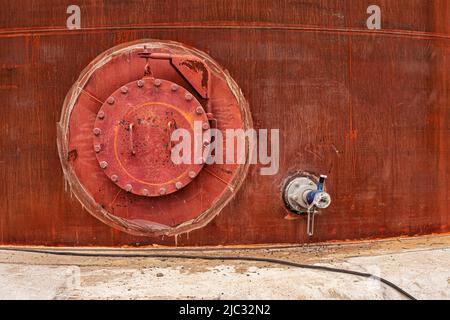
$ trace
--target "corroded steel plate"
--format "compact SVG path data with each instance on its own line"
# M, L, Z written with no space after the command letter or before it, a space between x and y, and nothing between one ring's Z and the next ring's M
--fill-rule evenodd
M176 129L183 129L193 138L195 123L209 126L207 117L203 108L196 98L184 88L170 81L149 78L128 83L115 91L102 106L97 115L93 131L94 141L94 147L99 165L113 182L125 191L144 196L161 196L175 192L186 186L198 175L204 164L203 159L194 159L194 143L190 143L190 163L175 164L171 158L172 147L171 134ZM206 147L210 141L208 129L200 132L203 137L199 143L200 147Z
M63 108L58 143L61 161L66 179L74 195L92 215L111 226L131 234L149 236L174 235L190 231L204 226L212 220L234 196L245 178L249 163L239 164L204 163L204 156L189 163L175 165L169 156L174 142L170 141L171 132L176 128L182 128L192 134L197 120L203 133L200 148L205 148L211 142L210 127L216 128L224 134L227 129L251 129L251 119L247 104L239 88L233 80L214 60L204 53L175 42L152 41L144 40L117 46L98 56L82 73L67 95Z

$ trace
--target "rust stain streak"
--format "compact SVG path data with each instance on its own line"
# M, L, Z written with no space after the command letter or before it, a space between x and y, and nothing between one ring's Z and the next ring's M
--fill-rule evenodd
M8 84L6 85L0 85L0 90L5 90L18 89L18 86L13 84Z
M357 172L355 142L357 135L357 131L354 127L354 113L352 99L352 79L353 75L352 46L352 35L348 35L348 49L347 47L348 54L348 118L349 124L348 122L349 128L348 139L349 155L351 158L351 162L353 170L352 171L354 175Z
M115 203L119 195L122 191L122 189L120 189L115 196L109 205L109 207L114 208Z
M24 67L24 65L20 64L11 64L4 63L0 64L0 69L6 69L8 70L13 69L17 69L21 67Z
M354 130L353 125L353 108L351 96L352 92L352 38L350 35L348 38L348 92L349 92L348 96L349 126L349 138L353 140L353 134Z

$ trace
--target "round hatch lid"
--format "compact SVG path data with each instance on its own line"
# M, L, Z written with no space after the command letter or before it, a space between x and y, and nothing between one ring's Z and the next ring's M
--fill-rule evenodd
M203 158L194 159L195 152L194 148L196 144L192 141L187 144L191 146L186 163L178 163L173 161L171 155L176 143L171 140L172 133L176 130L183 129L189 137L195 137L194 130L196 125L204 132L200 132L201 140L199 144L202 149L197 154L203 154L203 150L210 142L208 119L199 101L187 90L175 83L166 80L149 78L128 83L111 94L102 105L97 115L93 129L94 141L94 149L99 165L107 176L117 185L125 191L144 196L161 196L175 192L183 188L196 178L204 164Z
M110 226L130 234L151 237L184 233L206 226L234 197L245 178L250 163L204 162L210 151L215 153L216 133L220 131L224 137L228 129L245 130L250 129L252 121L247 103L240 89L227 72L205 53L174 41L139 40L111 48L94 59L83 71L66 96L58 128L58 149L68 188L88 212ZM178 129L182 129L191 140L191 145L184 144L178 148L184 134L178 140L169 138ZM191 153L191 162L174 163L171 152ZM202 135L200 141L196 139L197 127Z

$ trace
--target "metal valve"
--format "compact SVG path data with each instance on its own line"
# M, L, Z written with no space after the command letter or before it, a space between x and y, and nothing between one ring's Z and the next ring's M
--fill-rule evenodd
M311 206L312 205L320 209L324 209L328 207L331 203L331 198L329 194L324 191L324 187L325 179L328 177L325 175L321 175L319 181L317 185L317 189L309 192L306 195L306 199L307 203Z
M287 184L284 190L284 196L287 206L293 211L300 214L307 213L307 235L312 236L314 232L314 216L318 211L318 209L326 209L331 203L331 198L329 194L324 191L325 179L328 177L325 175L321 175L317 184L311 177L303 176L296 177Z

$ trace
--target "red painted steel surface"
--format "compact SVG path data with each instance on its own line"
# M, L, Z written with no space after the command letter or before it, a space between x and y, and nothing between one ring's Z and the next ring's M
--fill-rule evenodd
M227 69L248 100L255 128L280 128L280 169L275 176L260 176L260 165L252 166L241 189L216 218L203 228L178 236L178 245L198 245L301 242L369 238L449 232L450 173L449 124L449 5L447 1L377 1L382 10L382 31L370 31L365 27L366 9L372 1L330 1L293 2L245 1L119 2L97 1L80 1L83 29L70 31L65 29L67 1L13 1L2 4L0 12L0 119L0 178L0 243L5 244L79 245L142 245L155 243L173 245L175 237L145 237L133 236L112 228L89 215L65 187L56 145L57 127L64 98L84 67L102 52L118 44L145 38L175 40L205 51ZM280 193L284 179L298 170L328 174L328 190L333 198L333 204L317 218L314 237L310 239L306 236L305 219L291 221L284 219L286 213ZM92 117L96 116L96 107L87 94L81 98L92 102ZM99 167L95 155L91 165ZM92 140L85 147L93 151ZM109 89L104 92L105 98L111 93Z
M196 177L202 168L204 162L198 163L194 162L194 147L191 143L191 164L175 164L170 161L172 148L171 135L176 128L186 130L193 138L194 134L194 120L208 125L208 120L202 106L187 90L172 82L164 80L151 78L130 82L114 92L102 106L97 115L94 125L94 147L100 167L105 166L103 171L112 181L122 189L138 195L151 196L160 196L173 193L187 185ZM199 115L196 111L197 107L202 111ZM185 95L189 95L191 100L187 101ZM127 186L131 186L132 190L127 190ZM74 127L80 123L73 123Z
M210 122L223 132L228 129L246 130L252 124L246 101L231 78L208 55L178 43L165 41L139 40L114 47L96 57L83 71L68 93L64 102L58 133L58 148L69 192L73 193L87 211L110 226L130 234L144 236L175 235L188 232L204 226L213 219L234 196L243 182L248 169L248 164L227 164L217 163L205 165L207 145L211 141ZM174 164L170 153L177 143L171 140L171 134L176 129L185 129L191 144L191 164ZM205 87L206 97L195 93Z

